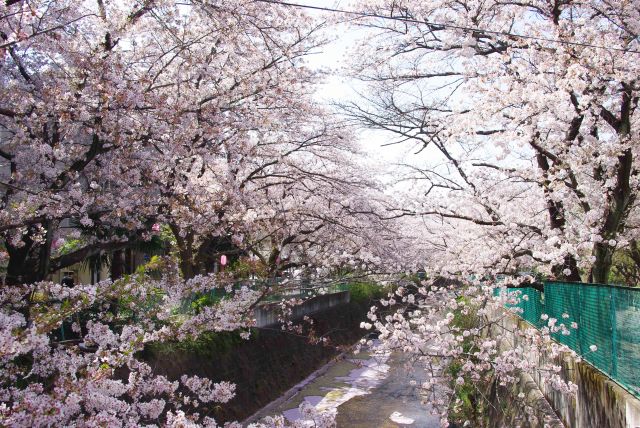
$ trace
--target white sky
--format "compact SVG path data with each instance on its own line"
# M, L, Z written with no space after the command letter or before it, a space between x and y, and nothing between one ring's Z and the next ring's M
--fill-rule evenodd
M358 98L355 88L364 89L362 83L346 76L343 69L348 63L348 59L360 38L365 37L364 30L357 30L344 25L331 27L331 31L328 35L331 42L315 55L308 57L307 63L310 67L327 73L318 93L318 98L325 102L340 101L350 101ZM411 143L389 146L382 146L390 141L393 137L382 131L363 130L359 135L359 141L362 147L377 161L387 166L387 170L396 162L407 163L411 157L410 151ZM289 0L294 3L322 7L330 7L351 10L356 10L349 0ZM316 16L321 16L322 12L307 9L307 13Z

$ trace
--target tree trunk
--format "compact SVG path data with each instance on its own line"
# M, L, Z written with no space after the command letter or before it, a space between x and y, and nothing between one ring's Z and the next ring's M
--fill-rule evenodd
M39 231L34 228L29 228L27 233L22 236L22 245L15 246L11 244L9 237L5 234L5 245L9 258L7 269L6 284L11 285L29 284L44 280L49 273L48 269L50 261L51 246L53 234L53 230L47 230L44 244L38 244L33 238Z
M563 281L580 282L581 279L577 265L577 261L573 255L569 254L565 256L563 265L559 265L553 266L552 271L555 277ZM564 269L569 269L570 273L568 275L564 273Z
M183 279L187 280L193 278L198 272L197 266L195 265L193 244L194 242L194 234L190 231L183 236L181 235L179 227L174 224L170 224L170 227L176 239L176 241L180 258L179 266L182 273Z
M589 279L589 282L605 284L608 282L609 275L612 265L613 249L605 243L596 243L594 247L593 253L596 259L592 267Z
M39 231L34 227L30 227L25 235L23 235L21 245L13 246L8 233L4 235L5 241L5 247L9 256L6 278L5 282L6 286L29 284L44 280L48 274L53 236L53 224L46 224L47 230L44 244L38 244L33 238ZM23 295L23 300L26 304L18 311L23 314L28 326L31 322L31 301L30 294Z
M116 280L121 278L124 274L124 254L123 250L117 250L113 252L111 266L111 279L115 281Z
M130 275L134 272L134 268L133 253L131 248L126 248L124 253L125 261L125 273L126 275Z
M599 283L607 283L612 264L614 246L609 245L608 241L615 240L624 230L628 214L636 199L636 194L631 187L631 181L638 173L633 167L633 153L632 148L628 148L618 156L616 168L616 185L607 196L607 209L605 213L605 220L600 233L603 240L594 246L593 254L596 258L590 274L591 281ZM631 132L631 114L634 108L633 93L633 85L622 84L620 112L619 119L603 107L601 115L616 131L621 140L627 138Z
M566 224L565 209L563 203L555 200L551 197L551 193L549 189L550 183L548 177L548 173L550 169L549 161L536 144L532 144L532 147L538 151L536 158L538 166L543 172L545 179L542 184L543 192L545 196L550 227L559 230L564 233ZM564 258L563 265L552 266L552 271L557 278L562 280L579 282L581 280L575 257L568 253ZM570 273L568 275L564 273L564 269L569 269Z
M34 268L29 257L33 244L31 240L26 237L22 239L26 241L23 246L19 247L6 243L6 248L9 255L9 259L7 268L6 281L6 285L19 285L32 282L33 274L33 268L30 273L28 267Z

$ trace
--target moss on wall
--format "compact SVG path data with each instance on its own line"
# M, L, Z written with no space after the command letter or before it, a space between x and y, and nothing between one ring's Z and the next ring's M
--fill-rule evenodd
M235 420L242 420L281 395L339 353L342 347L355 343L365 332L358 327L370 306L370 301L364 297L358 301L335 307L312 315L316 335L329 337L329 346L311 344L307 338L274 329L253 330L250 340L243 340L235 333L206 333L197 340L174 343L152 344L143 351L143 357L153 368L155 373L165 375L173 381L184 374L206 377L216 381L226 380L237 384L237 396L228 404L213 406L201 405L198 410L201 414L214 417L218 423Z

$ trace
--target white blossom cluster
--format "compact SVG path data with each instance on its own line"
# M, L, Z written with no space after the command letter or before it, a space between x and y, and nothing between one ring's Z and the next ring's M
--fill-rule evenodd
M636 249L638 208L640 131L637 106L639 86L640 14L635 4L626 0L577 2L444 0L428 1L362 0L356 4L371 13L396 19L361 19L356 24L367 32L358 55L352 55L352 75L368 84L364 100L344 104L344 113L364 127L383 131L418 155L408 157L401 179L404 203L396 212L409 217L403 230L423 238L419 244L435 272L481 274L488 269L495 273L537 269L540 273L574 281L607 282L614 252Z
M449 424L448 412L457 399L456 390L465 386L478 389L480 398L485 395L487 382L496 382L500 385L511 387L520 383L522 374L528 374L540 379L554 389L570 396L577 392L577 386L563 378L560 366L554 363L560 356L569 355L576 359L581 358L567 347L552 340L551 334L571 330L562 323L547 316L548 325L540 330L533 328L519 329L505 321L512 315L504 306L518 304L522 300L518 291L495 296L493 284L477 281L464 284L459 282L451 286L435 286L432 281L423 281L421 286L401 286L381 301L382 307L373 306L368 315L369 322L364 322L361 326L367 329L375 328L379 333L379 348L388 351L401 351L411 357L410 361L426 373L426 380L420 385L427 400L440 416L445 427ZM461 367L455 378L451 377L449 367L454 362ZM474 322L466 324L455 320L468 317ZM518 281L510 280L506 283L518 284Z

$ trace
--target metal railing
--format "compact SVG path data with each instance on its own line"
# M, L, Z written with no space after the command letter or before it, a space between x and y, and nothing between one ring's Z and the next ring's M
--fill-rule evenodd
M317 280L291 280L271 279L266 281L247 280L239 281L232 286L232 291L227 291L223 288L216 288L207 292L195 293L183 300L178 311L181 312L186 312L193 308L195 303L200 300L205 304L212 303L229 295L236 289L244 286L254 289L262 289L267 286L272 290L261 301L261 303L270 303L293 299L301 299L305 300L320 295L337 293L349 290L349 284L343 281Z

